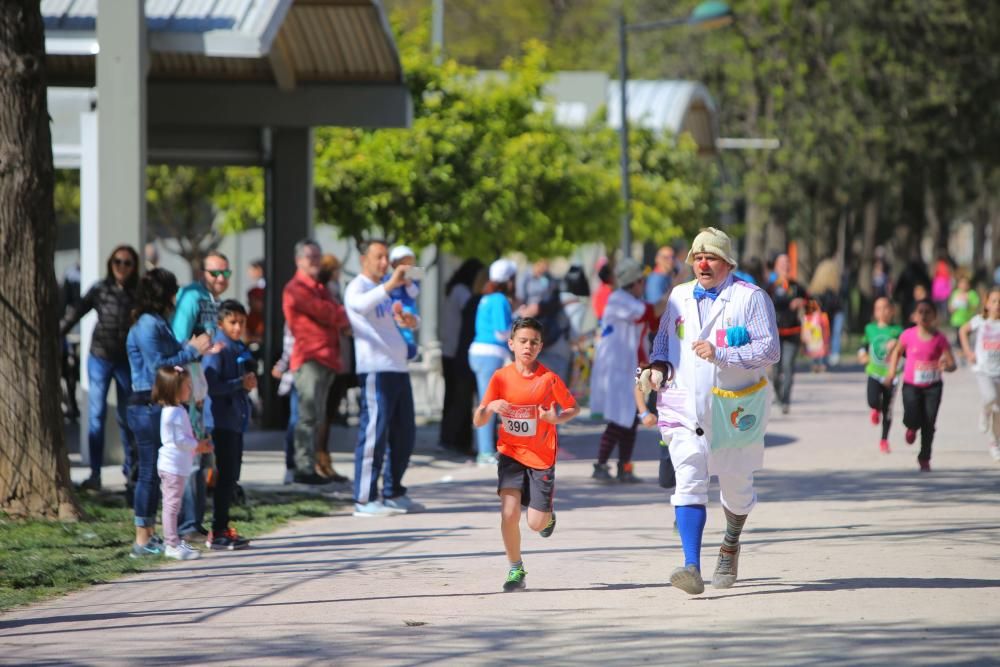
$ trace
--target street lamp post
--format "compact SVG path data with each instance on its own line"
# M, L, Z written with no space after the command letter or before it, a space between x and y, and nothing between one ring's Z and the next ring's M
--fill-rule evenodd
M621 189L623 202L623 211L621 225L621 247L623 257L630 256L632 243L631 220L631 191L629 177L629 134L627 110L628 50L627 36L629 32L645 32L679 26L689 26L704 29L713 29L727 25L733 21L732 11L726 3L719 0L708 0L699 4L688 17L632 24L626 23L623 10L619 12L618 20L619 72L620 150Z

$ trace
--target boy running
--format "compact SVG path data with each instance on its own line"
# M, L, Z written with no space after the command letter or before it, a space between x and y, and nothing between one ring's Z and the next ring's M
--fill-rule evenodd
M475 427L485 425L494 413L499 415L501 423L498 432L498 494L501 500L501 532L510 566L502 591L509 592L524 589L526 573L521 559L519 526L522 506L527 506L527 525L546 539L555 530L556 516L553 511L554 471L557 449L557 425L567 422L580 412L575 400L559 376L537 362L537 358L542 348L542 324L534 318L523 318L514 322L507 345L514 355L514 362L495 372L474 415ZM557 403L562 410L557 414L555 408Z
M888 436L892 419L892 406L897 384L885 385L884 381L888 373L888 359L903 330L901 326L892 324L893 314L893 304L885 296L875 300L873 311L874 321L866 325L861 347L858 352L859 362L866 364L865 370L868 377L867 392L868 405L871 409L871 424L876 425L882 420L882 433L879 445L881 452L888 454L890 450Z

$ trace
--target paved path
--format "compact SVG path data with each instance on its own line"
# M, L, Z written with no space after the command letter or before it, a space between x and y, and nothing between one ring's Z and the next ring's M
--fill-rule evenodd
M991 461L975 424L978 396L968 370L947 376L932 474L918 473L914 448L903 445L901 426L893 427L891 455L879 454L877 430L869 424L861 373L799 374L791 415L772 419L766 465L757 482L762 502L748 520L738 585L692 598L666 584L668 573L682 558L664 491L654 484L601 487L588 480L600 425L580 421L567 427L558 472L559 528L549 541L527 534L524 543L529 590L514 594L499 593L505 570L492 472L421 454L410 477L412 495L430 506L428 514L357 520L341 505L332 517L303 521L255 542L251 551L211 554L197 562L172 565L0 616L0 663L65 664L193 663L386 665L453 664L712 664L805 665L1000 664L1000 466ZM703 554L706 569L711 569L724 524L714 491ZM657 455L654 434L646 432L639 443L638 475L655 480ZM252 453L251 476L274 479L281 474L277 452Z

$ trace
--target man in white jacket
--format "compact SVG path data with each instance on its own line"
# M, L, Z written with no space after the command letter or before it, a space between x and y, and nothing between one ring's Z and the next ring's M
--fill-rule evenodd
M705 228L696 236L686 260L695 272L695 280L675 288L660 322L649 366L640 373L638 381L642 391L658 391L659 424L676 471L677 483L672 499L686 563L671 573L671 584L693 595L704 591L700 559L710 475L718 476L727 528L711 583L717 588L730 588L737 580L741 530L756 500L752 476L763 464L764 438L770 403L765 370L779 360L780 350L773 305L766 292L733 276L737 264L728 235L714 228ZM676 374L668 359L677 359Z
M355 458L355 516L365 517L417 512L425 508L409 499L402 482L415 442L415 416L412 390L407 363L407 345L399 328L415 329L420 321L416 316L403 310L401 303L393 303L389 293L406 283L406 268L401 263L383 283L389 268L388 248L384 240L372 239L359 244L362 272L346 286L344 299L355 342L356 369L361 390L359 434ZM379 500L378 483L381 474L383 483L382 500ZM383 466L386 455L389 461Z

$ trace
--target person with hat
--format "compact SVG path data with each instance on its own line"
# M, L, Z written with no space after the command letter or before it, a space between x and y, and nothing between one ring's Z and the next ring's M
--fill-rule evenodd
M420 293L420 281L408 275L413 269L404 269L405 282L391 291L390 296L393 302L401 304L403 311L413 315L419 317L419 311L417 299ZM416 255L411 247L404 245L397 245L391 249L389 256L390 269L394 270L398 267L415 267L416 261ZM407 344L407 359L412 360L417 356L418 348L414 330L400 328L400 332ZM391 271L386 276L384 280L389 280L391 276Z
M517 268L515 263L508 259L498 259L489 266L489 281L483 289L483 295L476 310L475 333L468 350L470 367L475 375L479 397L485 396L492 375L509 361L509 353L507 343L513 320L513 314L510 298L513 293ZM496 465L495 428L497 416L491 415L483 425L476 428L477 465L485 466ZM522 314L534 315L538 307L533 305L531 313L523 310Z
M619 459L616 480L625 483L635 483L641 481L634 473L632 459L639 421L633 395L620 389L632 385L635 366L646 362L649 354L646 347L647 331L658 326L653 307L642 299L645 287L644 267L630 258L624 258L615 266L614 274L617 287L609 296L601 322L602 326L591 377L590 404L593 415L601 414L608 423L601 438L597 461L591 478L601 481L612 481L607 460L617 444Z
M704 591L700 559L710 475L718 476L727 527L711 582L715 588L729 588L737 581L741 530L757 499L753 484L755 471L762 467L765 434L770 404L766 369L779 361L780 351L774 306L765 291L732 275L737 263L729 237L717 228L704 228L696 237L685 261L694 268L695 280L675 287L660 322L649 365L641 369L637 381L642 392L657 391L658 422L676 472L676 487L671 499L684 553L684 566L676 568L669 577L672 585L694 596Z

